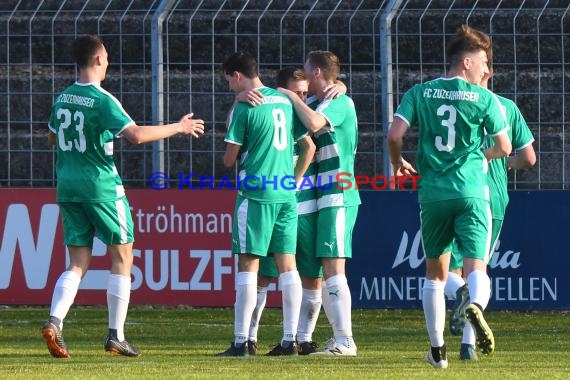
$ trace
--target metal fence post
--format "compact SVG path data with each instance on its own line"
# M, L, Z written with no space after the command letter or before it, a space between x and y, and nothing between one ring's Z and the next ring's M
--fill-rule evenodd
M162 26L166 15L174 4L175 0L162 0L162 1L153 15L151 27L151 54L152 76L152 121L153 125L161 125L164 121L164 105L163 60L163 47ZM153 143L152 150L152 168L153 172L164 172L164 140L160 140Z
M391 26L392 20L403 0L391 0L387 6L382 16L380 24L380 55L382 79L382 95L381 93L382 105L383 145L383 172L384 176L388 177L392 175L392 168L388 150L387 137L388 131L392 121L393 109L393 87L392 64Z

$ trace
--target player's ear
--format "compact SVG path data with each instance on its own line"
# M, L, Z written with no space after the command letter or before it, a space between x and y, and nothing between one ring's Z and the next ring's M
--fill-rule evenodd
M97 66L101 66L102 64L102 57L100 53L98 53L94 56L93 61L94 65Z
M465 55L463 58L463 63L464 69L469 70L471 66L472 60L468 55Z
M322 72L321 68L317 67L313 69L313 75L317 78L321 78L323 73Z

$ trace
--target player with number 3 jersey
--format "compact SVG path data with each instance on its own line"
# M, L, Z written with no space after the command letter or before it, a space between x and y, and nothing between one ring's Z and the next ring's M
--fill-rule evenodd
M398 108L388 135L390 154L395 175L411 174L414 168L400 156L404 135L409 128L418 128L417 166L421 177L418 184L422 240L426 261L426 280L423 287L422 300L426 324L431 344L426 360L435 368L447 368L448 364L443 334L445 323L445 305L444 288L448 273L452 245L456 242L464 256L465 270L472 302L466 309L467 317L477 332L477 343L483 353L489 354L494 351L494 337L482 314L490 298L490 280L487 274L485 257L489 249L491 234L491 214L487 181L488 161L508 155L512 149L507 133L509 126L496 95L478 85L488 73L488 52L492 46L489 36L463 24L451 40L447 48L450 65L448 76L416 85L404 95ZM485 150L483 144L486 133L496 141L494 146Z

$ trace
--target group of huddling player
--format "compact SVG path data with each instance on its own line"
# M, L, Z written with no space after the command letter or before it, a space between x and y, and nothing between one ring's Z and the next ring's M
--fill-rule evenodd
M277 90L262 85L255 59L244 51L229 56L221 67L231 90L237 95L227 119L226 150L222 162L232 168L239 160L239 177L250 181L238 191L233 218L232 252L238 254L233 342L218 356L246 356L257 354L257 333L270 282L277 277L282 295L283 338L267 355L316 355L357 356L357 349L352 333L351 296L345 272L346 259L352 258L352 234L361 201L352 175L351 186L337 184L337 173L354 173L358 133L356 110L344 84L337 80L341 68L337 56L328 51L310 51L303 68L283 68L276 77ZM482 313L490 300L490 280L486 271L507 207L507 170L528 168L535 163L532 135L515 103L486 90L492 74L492 44L488 35L463 24L447 46L450 68L447 76L414 86L402 98L387 137L394 175L421 175L418 193L421 212L421 233L427 265L422 301L431 348L425 359L437 369L449 366L444 338L446 298L455 300L450 319L450 329L453 335L463 334L459 357L463 360L478 360L477 351L490 355L495 349L495 338ZM130 272L132 264L133 225L126 196L112 158L112 139L122 136L138 144L182 134L198 137L204 133L204 121L187 114L177 123L158 126L137 126L113 96L100 87L108 66L107 52L101 38L89 34L74 41L74 54L79 70L78 81L63 92L79 101L56 99L49 122L50 139L57 147L57 196L62 212L65 241L70 254L70 264L55 285L49 319L41 330L51 356L65 358L70 356L62 335L63 321L73 303L80 283L90 264L93 235L108 245L112 263L108 286L109 332L103 348L116 355L141 356L141 352L124 338L124 328L130 296ZM417 170L401 156L404 136L409 127L419 128ZM322 305L332 329L332 338L320 348L312 338ZM294 178L296 190L280 185L282 178ZM519 154L509 156L513 147Z

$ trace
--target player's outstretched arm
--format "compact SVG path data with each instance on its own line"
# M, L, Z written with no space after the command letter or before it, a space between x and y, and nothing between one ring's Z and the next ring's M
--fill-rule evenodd
M154 126L138 126L134 124L128 127L123 131L122 135L134 144L140 144L155 141L173 136L177 134L191 135L198 139L204 132L204 121L201 119L193 119L193 112L182 117L179 122L164 125Z

